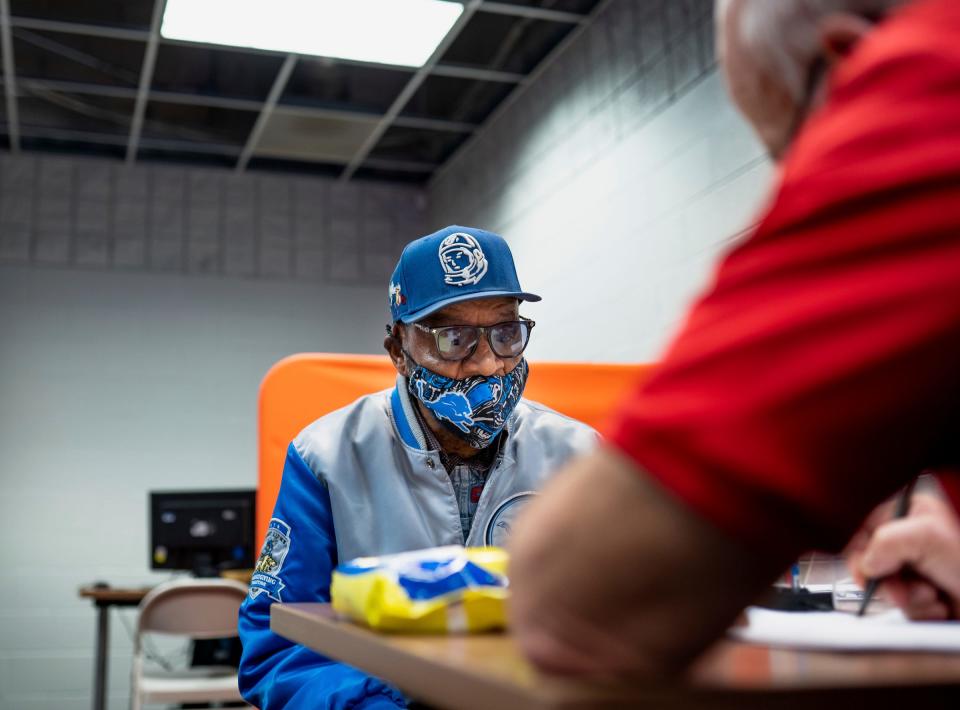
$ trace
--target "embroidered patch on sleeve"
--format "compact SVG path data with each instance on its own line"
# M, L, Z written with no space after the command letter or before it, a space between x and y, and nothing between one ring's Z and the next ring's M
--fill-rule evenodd
M264 592L270 598L278 602L282 602L281 593L285 585L281 582L280 573L291 545L290 526L280 519L272 518L269 523L262 550L251 579L249 595L254 599Z

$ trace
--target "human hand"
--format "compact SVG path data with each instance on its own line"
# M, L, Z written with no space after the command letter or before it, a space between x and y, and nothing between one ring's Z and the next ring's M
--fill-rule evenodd
M921 620L957 619L960 612L960 518L948 503L932 495L918 494L913 496L908 516L892 520L893 502L885 503L873 511L847 548L848 566L855 579L863 586L869 577L882 578L880 589L912 619Z
M607 681L613 678L659 678L680 673L708 646L723 634L740 611L756 597L789 559L758 555L754 549L733 540L661 487L653 478L614 448L602 445L595 453L571 461L521 513L510 536L510 627L514 640L533 665L547 672ZM709 580L709 591L705 594L703 580Z

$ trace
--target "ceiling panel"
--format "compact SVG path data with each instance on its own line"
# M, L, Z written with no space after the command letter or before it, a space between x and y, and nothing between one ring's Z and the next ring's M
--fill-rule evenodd
M143 130L143 137L199 143L209 143L243 146L249 135L257 118L257 112L190 105L158 101L152 101L147 105Z
M437 165L441 164L466 140L469 134L447 131L426 130L394 126L387 130L369 156L376 159L423 162Z
M585 14L590 11L598 4L599 0L498 0L504 4L538 8L557 11Z
M161 43L158 47L152 89L210 96L257 100L261 101L265 99L283 62L282 57L268 54L257 54L227 49L220 49L180 44Z
M599 4L599 0L509 0L481 5L450 42L437 66L424 70L313 57L298 57L274 107L264 107L281 74L284 55L250 48L228 48L160 39L152 71L143 65L155 0L11 0L14 59L24 149L81 153L86 143L91 153L124 157L130 140L142 72L151 80L136 159L230 166L266 170L421 183L429 178L547 56ZM263 111L266 115L252 156L244 151ZM5 106L0 109L0 149L8 143ZM402 107L394 105L414 78L419 87ZM399 117L383 122L391 108L399 108Z
M382 113L387 110L413 75L411 71L349 64L340 64L325 60L299 58L279 102L284 104Z
M137 87L145 47L143 43L132 41L57 32L13 29L14 60L18 76L119 86Z
M65 132L85 132L115 135L125 137L129 134L133 104L132 100L108 97L74 94L66 92L39 90L21 91L18 103L18 112L22 133L27 134L32 129L58 129Z
M508 16L496 14L477 13L443 56L442 61L448 63L523 74L530 72L575 26L573 24Z
M11 15L36 18L62 22L71 22L143 29L149 29L154 4L153 0L10 0Z
M429 76L410 100L401 115L474 123L481 123L494 109L515 87L507 83L472 80L440 76Z
M297 113L286 112L279 107L269 118L255 152L256 156L300 160L333 161L348 162L374 130L379 122L377 118L352 119L322 116L307 116Z

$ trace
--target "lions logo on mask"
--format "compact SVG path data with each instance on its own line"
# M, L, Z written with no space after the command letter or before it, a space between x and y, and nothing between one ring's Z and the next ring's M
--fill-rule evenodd
M445 275L444 280L447 285L463 286L475 284L479 282L488 271L488 263L478 242L473 236L462 232L458 232L445 238L440 245L438 255Z

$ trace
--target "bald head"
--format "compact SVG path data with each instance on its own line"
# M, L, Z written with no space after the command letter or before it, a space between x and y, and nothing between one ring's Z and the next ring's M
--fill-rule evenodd
M749 120L773 156L779 157L792 141L794 128L819 97L811 95L810 76L818 58L834 61L855 45L877 21L899 6L907 4L913 0L716 0L718 40L717 45L726 80L734 101Z

